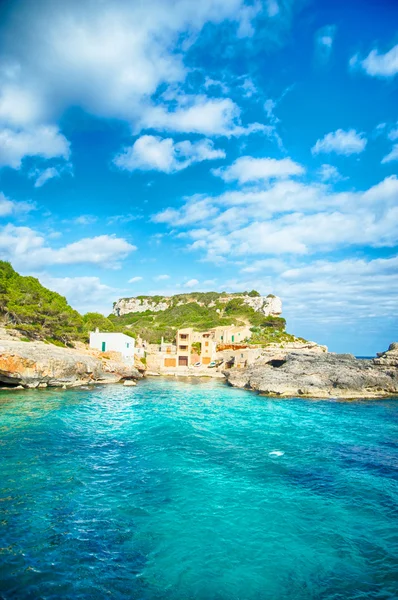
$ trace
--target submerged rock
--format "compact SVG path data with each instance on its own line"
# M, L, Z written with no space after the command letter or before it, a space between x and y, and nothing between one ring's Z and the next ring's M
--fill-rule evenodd
M270 395L289 397L294 396L302 396L322 398L329 397L345 397L349 398L368 397L377 397L398 394L398 344L392 344L387 352L380 354L377 358L368 360L356 359L353 355L345 354L302 352L291 352L285 358L278 360L272 359L267 363L259 365L252 365L245 369L234 369L223 371L230 384L235 387L252 389Z
M84 351L58 347L40 342L26 342L3 340L0 343L0 386L13 387L21 385L25 388L49 387L72 387L86 384L103 383L116 383L125 377L134 378L139 378L143 376L133 367L117 361L104 361Z

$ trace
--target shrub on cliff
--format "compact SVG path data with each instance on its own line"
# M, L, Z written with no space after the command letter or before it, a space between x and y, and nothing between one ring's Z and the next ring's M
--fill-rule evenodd
M71 344L73 340L85 339L83 319L79 313L70 307L65 298L59 294L46 289L35 277L25 277L18 274L8 262L0 261L0 315L5 323L20 331L30 339L44 339L55 340L67 345Z

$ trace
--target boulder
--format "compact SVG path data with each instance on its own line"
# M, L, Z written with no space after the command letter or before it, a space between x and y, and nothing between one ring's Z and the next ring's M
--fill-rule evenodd
M272 359L267 363L259 365L252 365L244 369L234 369L223 371L230 385L237 387L252 389L268 395L288 397L297 396L303 396L319 398L336 397L356 398L361 397L376 397L392 395L398 395L398 366L396 360L396 348L390 346L389 351L374 359L366 360L357 359L351 354L317 353L304 351L300 352L292 352L280 359Z

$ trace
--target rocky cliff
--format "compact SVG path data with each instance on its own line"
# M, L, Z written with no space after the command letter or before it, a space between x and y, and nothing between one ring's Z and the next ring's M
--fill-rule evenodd
M245 369L233 369L224 373L229 383L235 387L251 389L268 395L288 397L302 396L320 398L336 397L355 398L369 398L392 395L398 395L398 343L390 344L389 350L379 354L377 358L368 360L360 360L349 354L317 353L304 351L298 352L292 352L283 358L273 358L263 364L250 366Z
M206 305L200 299L187 295L186 298L177 300L173 296L161 298L155 297L136 297L119 299L114 305L113 310L113 314L120 316L130 313L138 313L147 311L156 312L165 311L173 305L179 306L194 302L201 306ZM279 316L282 312L282 302L280 298L275 296L251 296L242 294L224 295L220 295L217 301L221 304L227 304L231 299L241 298L245 304L249 305L255 310L262 313L266 316ZM216 300L207 304L209 308L216 306Z
M94 353L90 351L78 350L57 347L53 345L39 342L27 342L8 340L0 340L0 387L15 387L20 386L28 388L43 387L55 387L59 386L72 387L84 384L103 383L114 383L124 379L136 379L142 376L137 369L119 361L113 356L105 357L99 357L99 353Z

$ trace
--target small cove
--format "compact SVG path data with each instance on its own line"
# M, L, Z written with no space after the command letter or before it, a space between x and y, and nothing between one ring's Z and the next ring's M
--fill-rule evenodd
M70 390L1 391L0 399L0 597L4 599L68 598L210 599L274 599L393 598L397 587L398 543L397 530L398 514L398 403L393 399L349 402L269 399L210 380L175 380L155 378L141 382L134 388L112 386Z

